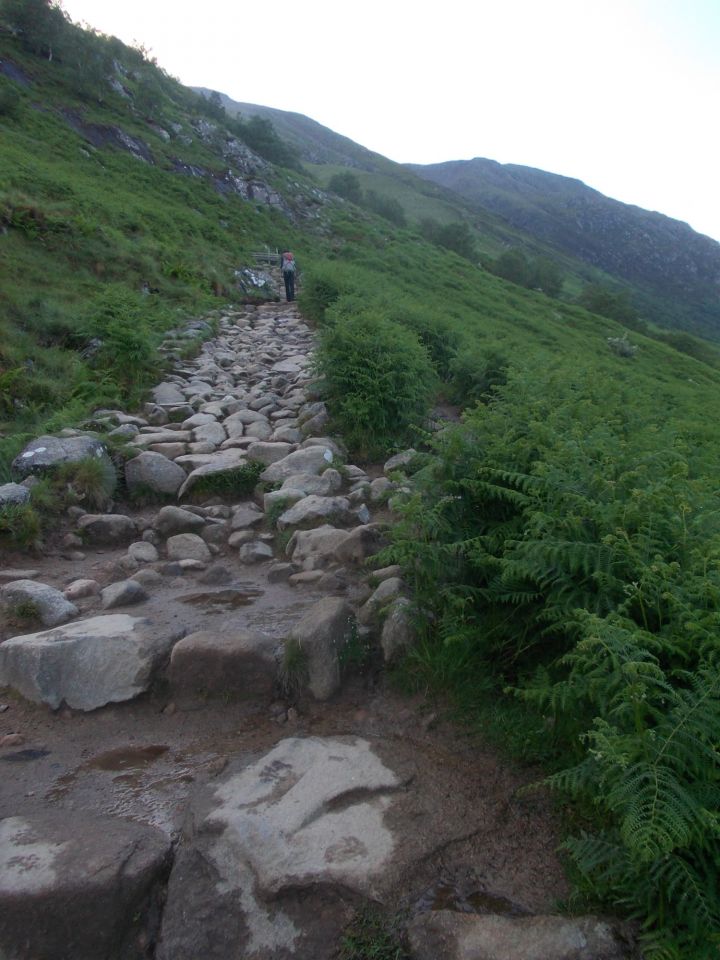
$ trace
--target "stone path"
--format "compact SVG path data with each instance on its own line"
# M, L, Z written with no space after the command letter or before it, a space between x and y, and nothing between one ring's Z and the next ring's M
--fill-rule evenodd
M518 800L514 793L524 780L466 734L437 719L420 699L398 697L386 684L380 666L413 642L412 604L398 567L375 571L371 588L364 563L382 548L389 514L385 503L408 456L368 469L349 463L340 440L327 437L328 413L313 391L312 334L293 305L272 304L227 313L195 361L179 362L140 416L120 411L99 411L96 417L137 451L124 468L126 489L135 502L164 497L166 504L130 507L107 503L103 511L70 510L53 556L9 559L0 575L0 601L5 611L4 641L0 646L0 764L9 774L0 789L0 954L20 958L216 958L330 960L360 905L371 902L409 922L411 955L428 957L426 942L445 942L433 957L621 957L613 934L540 920L542 952L531 953L535 916L565 892L550 811L544 798ZM19 476L42 472L50 461L88 454L88 438L38 438L17 460ZM457 932L440 907L480 916L501 912L504 924ZM34 630L17 629L18 609L34 613ZM348 664L370 650L363 670L351 673Z

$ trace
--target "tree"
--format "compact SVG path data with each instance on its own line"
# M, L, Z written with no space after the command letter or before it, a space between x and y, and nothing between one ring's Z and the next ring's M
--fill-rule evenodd
M372 190L366 190L364 198L363 205L374 212L400 227L404 227L406 224L405 214L402 205L394 198L379 194Z
M360 206L363 201L363 195L359 180L356 175L349 172L342 172L332 176L328 184L328 188L334 193Z
M424 218L420 223L420 233L431 242L439 246L452 251L473 262L477 259L477 253L470 229L466 223L458 221L443 225L431 218Z
M526 287L530 286L531 276L531 267L526 256L519 250L514 248L504 252L497 258L492 267L492 272L498 276L513 283Z
M589 311L615 320L626 325L631 326L638 321L639 315L637 311L633 306L628 293L624 291L616 292L600 284L589 284L583 290L578 299L578 303Z
M558 297L562 289L563 279L559 268L555 262L546 257L537 257L533 263L531 269L531 285L533 289L538 289L550 297Z
M50 59L59 53L63 40L67 33L69 25L64 13L58 3L51 0L3 0L0 15L4 22L26 50Z
M249 147L266 160L287 167L296 169L299 163L297 151L279 137L271 121L267 118L254 114L249 120L245 121L239 118L233 128L237 130L240 137Z

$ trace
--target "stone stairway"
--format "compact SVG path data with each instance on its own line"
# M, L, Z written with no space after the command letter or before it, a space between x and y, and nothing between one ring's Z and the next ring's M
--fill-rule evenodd
M134 449L123 478L131 506L110 503L104 513L72 509L52 554L16 576L6 568L0 600L6 608L32 602L43 630L6 633L0 648L0 682L8 740L0 764L19 774L0 788L0 954L19 958L132 958L254 960L330 960L362 904L378 904L407 924L414 957L522 957L525 942L540 942L536 916L565 892L548 802L512 799L523 780L468 735L437 719L421 699L403 699L386 685L381 667L413 642L412 603L398 567L367 571L392 519L385 502L405 485L393 479L411 457L403 453L381 467L350 464L340 438L327 436L329 413L316 395L312 367L313 336L294 304L276 303L224 312L216 336L155 389L142 414L100 410L95 417ZM542 918L543 957L621 957L611 928L592 918L581 928L561 918ZM502 921L486 932L482 954L427 946L471 936L445 913L461 916L471 892L491 892ZM48 454L49 438L38 438L18 460L29 476ZM62 457L89 440L65 431ZM347 666L360 656L366 666L353 675Z

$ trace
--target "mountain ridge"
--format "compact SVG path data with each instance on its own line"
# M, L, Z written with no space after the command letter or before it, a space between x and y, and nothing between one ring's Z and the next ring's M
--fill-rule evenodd
M485 260L515 246L532 255L557 257L564 271L575 275L575 286L598 282L626 291L645 320L671 328L680 328L712 340L720 340L720 244L681 220L609 197L577 178L516 164L504 164L483 157L425 165L409 163L397 164L302 114L235 100L220 92L219 97L228 113L248 117L256 114L267 119L299 153L301 160L317 169L349 168L372 188L372 177L392 178L405 189L409 184L402 171L445 191L431 196L434 203L452 203L451 196L463 204L453 216L474 226ZM210 89L195 87L195 91L210 96Z

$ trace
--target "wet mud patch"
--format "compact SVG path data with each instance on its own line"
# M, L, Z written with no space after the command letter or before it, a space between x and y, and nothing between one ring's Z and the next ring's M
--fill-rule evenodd
M208 613L225 613L252 604L255 600L263 595L264 591L247 587L245 590L229 589L217 591L210 591L190 594L177 598L180 602L203 608Z
M0 757L1 760L7 762L26 762L39 759L49 755L50 751L46 749L38 748L26 748Z
M430 911L445 910L470 914L493 914L511 917L528 916L529 910L501 895L490 892L475 878L461 877L446 877L439 879L421 895L415 905L413 913L418 914Z

